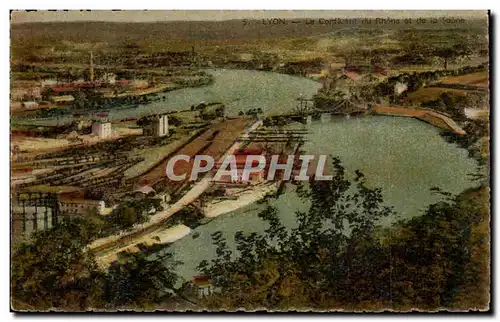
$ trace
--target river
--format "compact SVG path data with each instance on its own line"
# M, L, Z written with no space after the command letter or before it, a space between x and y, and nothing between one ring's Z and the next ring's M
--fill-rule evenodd
M448 192L457 193L475 185L467 175L476 171L476 161L468 157L467 151L445 141L439 134L439 130L428 124L411 118L379 116L365 116L357 118L334 118L328 123L315 122L308 126L309 133L303 149L311 154L327 154L339 157L348 173L358 170L364 173L369 185L382 188L385 203L390 206L404 219L419 215L429 204L439 201L439 196L431 194L430 188L437 186ZM166 93L166 102L156 102L133 109L121 109L110 113L111 120L187 108L202 101L211 102L217 101L225 104L227 115L236 115L240 111L260 107L266 113L277 113L289 111L297 105L296 99L301 93L305 97L311 97L319 88L319 84L308 79L275 73L243 70L210 70L214 77L214 84L197 88L187 88ZM221 216L206 224L195 229L197 239L193 233L171 245L167 250L174 254L175 259L183 262L176 272L188 281L196 272L196 267L201 260L214 258L215 250L210 236L213 232L221 231L228 241L229 246L234 249L233 237L236 231L253 232L263 232L268 225L256 216L263 205L255 204ZM279 214L285 226L292 228L296 226L294 213L298 210L307 211L308 205L299 200L292 189L288 189L279 198L271 201L279 210ZM390 224L390 218L381 224Z
M214 82L209 85L193 88L186 88L158 94L167 97L165 101L161 100L133 108L122 108L109 111L108 116L109 120L118 120L127 118L138 117L177 110L187 109L202 102L221 102L226 105L226 116L236 116L241 111L260 108L267 114L288 112L297 106L297 99L301 94L305 98L311 98L322 85L312 80L300 77L277 73L246 70L218 69L205 70L214 76ZM16 123L22 124L43 125L61 125L71 122L71 116L66 116L29 120L23 120ZM93 114L99 113L94 110Z
M429 205L443 198L430 192L430 188L437 187L449 192L457 194L478 183L471 180L468 174L476 172L477 164L475 160L468 157L467 151L445 141L439 134L439 130L428 124L412 118L380 116L364 116L357 118L333 118L331 122L326 123L314 122L308 127L309 133L303 149L310 154L327 154L339 157L349 174L359 170L364 173L369 186L382 188L385 205L393 207L400 217L408 219L421 214ZM211 242L211 234L220 230L228 242L229 247L234 250L233 236L238 231L249 232L263 232L269 226L257 216L264 205L258 203L218 217L207 224L196 228L192 234L172 244L166 251L173 253L176 260L183 262L176 271L184 278L188 279L197 274L196 267L202 259L210 260L215 255L215 248ZM307 211L309 205L298 198L291 187L277 199L270 202L278 208L280 217L285 226L291 229L296 226L294 211ZM387 226L395 218L387 218L380 223Z

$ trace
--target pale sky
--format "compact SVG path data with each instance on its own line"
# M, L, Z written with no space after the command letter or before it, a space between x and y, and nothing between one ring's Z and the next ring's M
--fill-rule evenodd
M193 21L218 21L236 19L288 18L349 18L396 18L419 17L447 17L482 18L486 19L487 15L487 11L483 10L448 10L436 11L408 10L390 11L386 10L374 11L352 11L332 10L324 11L316 10L312 11L298 10L281 11L261 10L239 10L235 11L227 10L157 10L141 11L137 10L117 11L102 10L82 11L73 10L71 11L34 11L28 12L24 11L13 11L11 14L11 23L38 22L61 21L100 21L123 22L152 22L188 20Z

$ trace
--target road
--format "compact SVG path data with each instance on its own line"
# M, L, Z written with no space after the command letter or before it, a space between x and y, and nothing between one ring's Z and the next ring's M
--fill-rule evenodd
M444 114L429 110L420 108L413 108L401 106L386 106L374 105L371 111L377 114L387 115L404 116L414 117L432 124L435 126L442 128L446 130L452 131L460 135L464 135L467 133L456 124L454 120Z

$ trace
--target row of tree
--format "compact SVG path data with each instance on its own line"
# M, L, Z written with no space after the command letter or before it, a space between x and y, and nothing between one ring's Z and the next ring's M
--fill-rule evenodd
M297 193L311 204L309 211L286 214L296 218L296 228L290 229L283 225L276 209L270 206L258 215L269 224L264 234L239 231L234 236L238 252L233 255L221 233L213 233L213 241L217 247L216 256L211 262L200 262L199 271L208 276L217 291L214 295L198 303L198 308L218 310L257 309L280 310L409 310L414 308L427 310L452 309L487 309L489 304L489 192L487 186L469 190L456 197L437 189L432 189L443 197L443 201L428 207L420 217L395 223L390 227L380 226L380 220L397 216L393 210L383 204L382 190L366 186L364 175L356 170L354 180L349 180L339 160L333 159L334 176L333 181L313 181L297 188ZM99 223L88 217L84 219L67 220L50 230L36 233L32 240L21 245L12 253L12 293L14 310L41 310L55 308L64 310L165 308L166 301L172 305L186 304L181 289L176 288L175 260L169 255L154 259L144 253L124 255L105 272L98 269L92 254L83 249L99 232Z
M445 200L429 207L422 216L408 221L399 221L392 227L381 227L378 220L395 215L392 209L383 206L381 190L366 187L363 175L357 172L353 183L347 180L339 160L334 160L335 176L332 182L311 182L310 189L300 189L299 193L312 204L307 213L296 212L297 228L289 230L281 223L276 208L269 207L259 215L270 225L264 234L238 232L235 236L238 254L234 257L220 233L213 234L213 240L217 247L217 257L210 262L202 262L199 267L221 291L202 303L209 308L219 310L257 309L286 310L392 310L487 309L489 301L489 233L488 188L470 189L456 198L438 189L433 190L445 196Z
M256 116L264 113L262 109L262 108L258 107L260 108L252 108L245 111L241 111L237 114L240 116L245 116L243 115L250 116Z

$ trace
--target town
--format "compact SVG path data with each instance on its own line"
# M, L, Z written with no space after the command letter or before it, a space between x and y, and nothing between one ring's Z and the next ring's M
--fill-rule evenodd
M360 17L332 12L326 18L261 18L215 21L107 22L103 11L103 21L12 22L11 27L10 161L11 232L16 304L20 309L71 305L78 311L85 302L66 297L70 288L93 304L110 309L165 306L194 310L227 302L231 308L247 305L254 309L272 297L276 307L293 308L295 288L308 290L297 307L327 308L347 302L354 308L386 308L389 302L378 289L359 302L331 291L343 287L330 272L341 274L357 269L351 260L360 248L366 262L388 250L387 228L394 227L394 241L402 243L390 253L404 257L405 241L423 232L412 226L419 220L442 220L430 225L433 229L447 221L438 216L488 207L476 204L489 196L489 53L486 15L430 23L434 15L408 18L383 12ZM53 272L64 266L72 273L61 279L54 302L37 302L31 287L31 263L38 252L49 257L51 240L71 250L71 264L43 259ZM465 215L461 220L475 236L461 242L464 249L483 237L490 216L482 211L474 221ZM85 279L86 291L102 282L105 292L101 303L78 291L77 281ZM399 306L439 307L435 302L422 304L424 296L404 294ZM130 299L108 300L118 284L130 286ZM327 278L309 283L308 270ZM252 283L253 289L234 294L231 285L239 285L243 289ZM402 285L416 285L410 276L400 276ZM13 12L13 16L36 17L37 12ZM420 19L430 21L413 25L400 22ZM358 24L359 19L372 19L376 24ZM484 296L477 295L477 307L484 305ZM308 26L293 21L319 21ZM145 276L144 281L134 281L129 276ZM231 251L243 255L238 263ZM251 266L257 273L240 271ZM418 265L401 260L398 265ZM365 288L362 283L348 290ZM385 274L377 284L389 280ZM317 299L313 294L329 294Z

